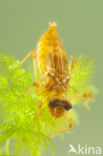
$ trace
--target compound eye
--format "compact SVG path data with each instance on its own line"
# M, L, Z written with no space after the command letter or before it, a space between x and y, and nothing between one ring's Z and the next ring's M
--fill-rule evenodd
M68 106L66 104L64 107L65 110L69 110Z
M72 107L70 103L64 105L64 109L67 111L71 109Z
M56 106L54 102L53 101L49 101L49 105L47 105L51 108L55 108Z

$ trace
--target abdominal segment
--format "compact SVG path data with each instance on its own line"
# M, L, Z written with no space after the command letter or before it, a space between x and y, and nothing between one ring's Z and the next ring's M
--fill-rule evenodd
M41 37L37 46L37 58L40 71L42 76L44 80L44 85L49 89L53 89L53 87L58 88L66 89L68 84L69 79L68 70L68 66L67 57L61 41L56 29L56 25L54 24L52 25L50 25L49 29L45 32L44 33Z

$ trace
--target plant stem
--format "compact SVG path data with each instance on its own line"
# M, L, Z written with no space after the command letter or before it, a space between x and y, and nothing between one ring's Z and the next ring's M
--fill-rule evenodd
M15 131L13 128L9 128L8 130L7 128L3 134L1 134L0 139L0 144L1 144L5 141L16 132Z

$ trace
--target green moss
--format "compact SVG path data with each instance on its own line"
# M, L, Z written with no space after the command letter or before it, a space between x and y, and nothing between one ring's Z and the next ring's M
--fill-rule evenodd
M32 79L30 73L26 72L23 68L18 66L18 61L13 57L9 55L5 54L1 51L0 54L0 145L1 143L0 150L0 154L3 155L12 155L16 156L20 155L24 155L28 153L28 156L30 155L39 156L46 147L50 144L52 149L53 148L52 141L51 143L50 137L54 134L54 130L67 126L67 121L63 118L55 120L53 119L47 110L45 106L41 110L38 127L39 127L39 131L37 131L36 126L36 120L37 108L38 104L43 98L43 96L38 97L37 95L36 97L34 90L32 89L28 95L22 100L20 100L29 86L32 84ZM70 86L68 90L68 95L71 95L79 93L88 93L86 92L94 93L97 91L96 90L93 86L89 85L90 76L92 72L92 63L91 59L84 59L80 57L78 59L78 64L76 65L74 73L70 82ZM74 121L79 121L76 119L78 119L76 114L74 110L71 110L71 116ZM80 103L82 102L82 99L78 100L72 100L73 104ZM70 70L70 66L69 64L69 68Z
M83 56L79 56L77 59L77 63L74 69L74 71L72 77L70 81L68 92L68 97L70 94L70 96L74 95L81 94L89 93L94 96L95 93L97 93L97 89L92 85L92 79L94 75L95 71L93 58L84 58ZM79 104L84 102L82 101L86 99L85 98L75 98L71 100L72 102L72 104ZM71 63L70 61L69 69L70 71Z

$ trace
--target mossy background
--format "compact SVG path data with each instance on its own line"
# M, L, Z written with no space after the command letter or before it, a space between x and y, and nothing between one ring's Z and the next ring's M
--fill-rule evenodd
M11 53L11 55L17 56L15 57L20 60L26 55L26 53L30 50L34 48L39 37L43 31L47 29L48 25L48 21L56 21L58 25L58 30L63 40L65 48L69 57L70 53L77 56L81 54L86 57L95 57L95 66L94 70L96 71L94 80L94 84L98 87L99 93L95 98L94 102L90 104L91 109L90 113L81 105L77 107L76 105L74 109L78 112L80 125L77 127L76 123L72 129L72 134L65 134L62 140L58 135L53 139L53 143L55 146L57 156L68 155L67 151L68 151L70 142L75 146L78 144L84 145L85 144L95 146L102 146L103 142L102 137L103 139L103 113L102 115L103 109L102 101L103 89L103 75L102 71L103 61L102 62L103 54L103 23L102 19L103 15L103 10L102 8L103 4L103 0L66 0L62 1L58 0L51 0L53 1L46 0L42 1L38 0L32 0L28 1L22 0L8 0L10 1L4 0L0 0L0 48ZM48 146L48 153L47 151L43 154L46 156L50 155L51 151ZM27 64L32 60L30 59L23 68L27 68ZM32 70L29 66L27 70L31 72Z

